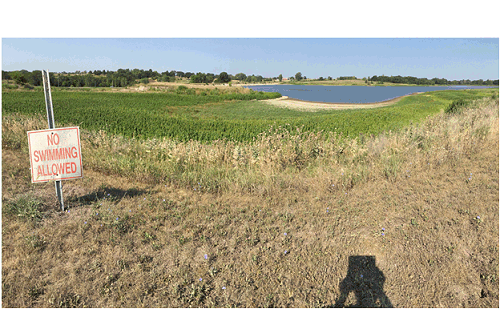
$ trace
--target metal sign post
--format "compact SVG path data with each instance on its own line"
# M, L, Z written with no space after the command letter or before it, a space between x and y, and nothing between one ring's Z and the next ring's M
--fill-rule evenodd
M46 106L48 123L49 129L55 129L53 110L51 94L49 73L48 70L42 70L43 83L44 89ZM62 184L60 180L55 181L55 186L56 192L62 211L64 211L64 203L62 193Z

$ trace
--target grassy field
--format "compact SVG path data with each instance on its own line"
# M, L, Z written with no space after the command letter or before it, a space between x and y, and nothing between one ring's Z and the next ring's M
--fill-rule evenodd
M402 307L498 307L499 171L498 89L478 91L435 92L406 99L393 106L356 113L306 112L279 110L290 121L297 117L302 129L278 125L261 132L252 142L225 140L206 142L161 138L138 139L90 128L81 129L84 179L63 182L63 192L69 211L58 212L53 183L31 184L26 131L47 128L44 113L14 111L11 102L29 101L29 96L13 99L4 93L2 124L2 306L7 307L326 307L339 306ZM252 119L275 120L280 114L256 101L237 101L256 110L253 118L224 101L204 103L210 107L195 113L195 106L171 106L176 117L202 120L218 117L223 121ZM376 120L369 120L371 111L386 128L398 128L390 132L384 129L347 138L342 133L308 129L308 122L316 125L322 119L348 118L350 124L363 123L351 119L363 116L376 129ZM415 115L394 125L394 117L405 117L406 113ZM79 101L70 95L64 98L69 102Z
M238 141L251 141L257 136L273 127L285 127L292 132L298 127L307 132L333 132L347 136L356 137L360 134L379 134L385 131L399 130L413 122L417 122L444 109L458 96L469 100L494 95L499 89L431 92L405 98L391 106L368 111L364 109L308 112L280 108L257 101L279 97L278 93L249 92L243 93L233 92L228 94L217 89L196 89L183 87L171 90L143 93L126 93L57 91L53 93L54 111L58 126L77 125L84 129L95 130L102 130L127 137L152 138L161 138L165 137L183 141L196 140L206 142L222 139ZM2 109L4 114L20 113L24 114L45 113L45 104L41 93L34 91L5 91L3 95Z

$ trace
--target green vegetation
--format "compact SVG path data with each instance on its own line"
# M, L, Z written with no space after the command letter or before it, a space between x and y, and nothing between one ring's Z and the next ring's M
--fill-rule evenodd
M212 83L215 79L215 75L210 73L206 74L200 72L196 74L195 74L190 77L190 82L193 83Z
M231 80L228 74L226 73L228 72L221 72L219 75L218 82L223 83L227 83L231 81Z
M438 91L407 97L392 105L371 109L307 112L278 108L262 102L280 94L256 92L228 87L224 90L167 86L154 92L135 93L89 88L52 88L56 126L80 125L84 178L64 182L65 213L58 210L53 183L32 184L30 178L27 131L47 128L43 90L24 76L13 77L25 86L2 88L2 305L6 307L225 307L318 307L470 307L499 308L499 160L498 89ZM350 263L352 257L371 257L374 267L365 267L365 278ZM162 79L190 78L189 74L172 71L161 75ZM150 70L134 80L153 79ZM364 289L350 294L349 286Z
M354 80L358 79L354 76L342 76L338 77L338 80Z
M461 99L460 100L454 101L453 102L451 105L449 105L445 112L448 113L455 113L459 112L464 109L464 108L470 104L471 103L465 100Z
M29 193L22 195L18 196L15 200L10 201L3 206L3 212L9 214L14 215L20 218L30 221L36 222L42 220L42 214L41 212L43 203L40 198L38 198Z
M6 307L180 307L328 308L333 307L459 307L498 308L499 275L498 100L497 92L468 104L458 113L440 113L395 132L349 139L304 131L294 135L283 128L267 132L251 143L217 141L210 144L152 139L144 140L125 138L97 131L81 130L85 178L64 182L64 195L68 211L61 213L56 202L53 183L34 184L30 182L28 147L26 131L46 127L46 116L9 114L2 117L2 304ZM365 276L352 277L351 256L371 257L375 263ZM436 96L424 94L441 106L461 99L450 92ZM346 299L346 284L365 289L360 293L350 293ZM226 102L214 102L206 105L223 107ZM466 97L471 93L463 91L455 93ZM194 105L170 107L194 109ZM377 296L385 293L386 301Z
M139 83L146 83L151 80L160 82L211 83L227 83L234 79L244 83L263 83L277 81L282 82L282 74L277 77L264 77L260 75L247 75L243 72L233 75L223 72L219 74L199 72L195 73L171 70L160 73L151 69L147 70L139 69L118 69L117 71L95 70L85 71L50 73L50 81L52 86L63 87L126 87ZM330 85L369 85L373 84L382 85L386 84L397 85L499 85L498 79L494 80L450 80L435 77L431 79L408 76L375 76L362 79L363 83L358 83L359 79L354 76L340 76ZM2 71L2 79L14 81L18 85L30 84L34 86L40 86L42 82L41 71L37 70L30 72L26 70L18 71ZM290 77L288 83L313 84L323 84L323 82L333 80L331 76L327 78L309 79L299 71L295 76Z
M2 89L17 89L18 87L18 85L14 84L2 83Z
M481 79L472 81L468 79L466 80L458 80L450 81L444 78L434 78L430 79L424 78L420 78L409 76L403 77L399 75L397 76L377 76L375 75L368 79L373 82L404 84L429 85L490 85L499 85L499 80L489 80L484 81Z
M286 127L293 133L297 127L305 131L317 132L322 131L339 133L345 136L357 136L361 134L376 134L386 131L397 131L411 123L444 110L458 97L470 100L493 95L498 93L498 89L439 91L408 97L391 106L373 109L332 110L313 112L304 112L279 108L257 101L279 97L277 93L252 92L248 93L222 93L215 89L195 93L194 89L181 86L173 93L118 93L96 92L53 92L53 99L55 118L62 125L77 125L84 129L93 130L103 130L109 133L141 138L166 137L183 141L194 140L206 142L222 139L238 141L251 141L261 133L272 127ZM45 103L41 92L15 91L5 91L3 95L3 113L40 114L45 113Z

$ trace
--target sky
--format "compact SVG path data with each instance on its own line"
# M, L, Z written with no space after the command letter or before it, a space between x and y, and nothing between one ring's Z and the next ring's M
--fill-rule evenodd
M298 72L309 78L349 76L355 76L359 78L376 75L397 76L412 76L422 78L445 78L449 80L472 79L499 79L499 38L408 38L404 39L392 38L231 38L159 38L155 39L143 38L56 38L52 39L36 38L3 38L2 43L2 70L9 71L24 69L29 71L47 69L51 72L67 72L95 70L139 69L152 70L160 72L173 70L186 72L219 73L223 71L233 75L239 73L261 75L265 77L275 77L282 73L284 77L294 76Z
M313 3L255 0L250 2L220 1L216 4L210 1L170 2L151 0L142 5L118 6L110 2L88 0L84 5L58 0L48 3L28 0L24 2L10 1L2 5L4 9L0 22L2 70L8 71L25 69L29 71L46 69L50 72L131 69L192 72L260 75L264 77L293 76L298 72L309 78L349 76L364 77L376 75L434 78L482 80L499 79L499 52L498 1L487 0L478 5L460 5L452 1L421 0L417 5L399 1L367 1L345 2L317 1Z

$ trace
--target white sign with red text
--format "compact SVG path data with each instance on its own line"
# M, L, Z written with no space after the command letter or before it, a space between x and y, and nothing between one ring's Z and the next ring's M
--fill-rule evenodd
M27 132L28 136L30 161L31 167L32 183L83 178L79 127L69 127L67 128L60 128L44 130L31 131Z

